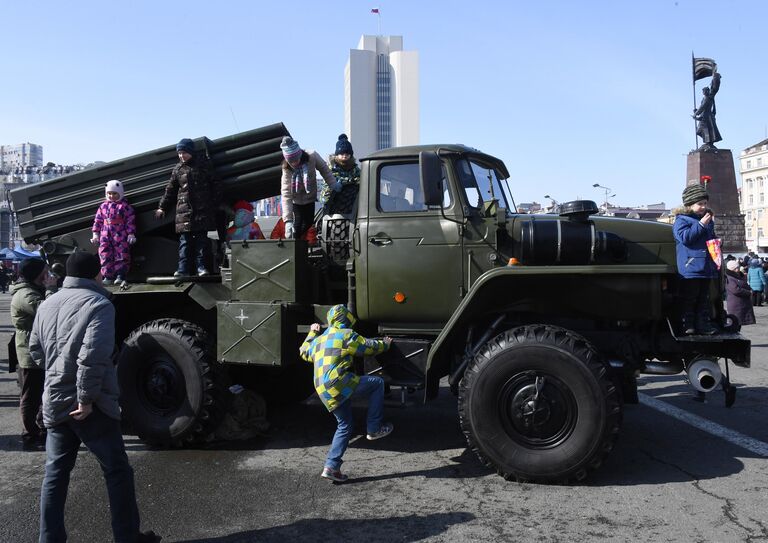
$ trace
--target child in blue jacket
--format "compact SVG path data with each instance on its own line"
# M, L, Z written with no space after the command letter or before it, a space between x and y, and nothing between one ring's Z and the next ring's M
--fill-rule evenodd
M676 252L678 272L680 276L680 295L682 307L682 332L687 335L700 334L710 335L717 332L711 321L709 290L712 280L718 276L718 270L713 260L708 254L707 240L715 239L714 214L707 206L709 197L705 188L700 183L686 187L682 194L683 208L674 220L673 231L676 242Z

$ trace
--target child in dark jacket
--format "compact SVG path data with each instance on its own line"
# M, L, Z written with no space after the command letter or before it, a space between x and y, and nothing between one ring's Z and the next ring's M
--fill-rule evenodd
M696 184L685 188L682 197L684 207L675 219L673 230L676 246L677 265L679 277L683 334L688 335L699 334L712 335L718 330L711 324L710 301L709 293L711 281L719 275L717 268L708 251L707 240L715 239L714 214L708 207L708 194L702 185Z
M93 235L91 241L94 245L98 245L98 253L101 264L101 272L104 284L119 283L124 280L129 270L131 258L130 248L136 241L135 213L131 205L125 200L123 184L118 180L110 180L105 187L106 199L99 207L95 216L92 229Z
M176 146L179 162L174 168L164 194L155 213L156 218L163 218L168 210L175 205L176 214L175 221L175 229L180 238L178 267L173 276L178 277L195 274L205 276L210 273L206 263L212 261L212 257L207 232L218 229L216 218L216 212L221 199L221 187L204 158L196 156L193 141L185 137Z

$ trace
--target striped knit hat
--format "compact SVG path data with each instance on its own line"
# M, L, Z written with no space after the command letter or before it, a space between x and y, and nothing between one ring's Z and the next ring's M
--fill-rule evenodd
M296 162L299 158L301 156L302 150L299 145L298 142L289 136L285 136L282 140L280 147L282 151L284 157L287 162Z
M697 184L690 185L685 188L682 194L682 201L683 205L688 206L700 201L709 199L709 196L705 188L701 184L695 183Z

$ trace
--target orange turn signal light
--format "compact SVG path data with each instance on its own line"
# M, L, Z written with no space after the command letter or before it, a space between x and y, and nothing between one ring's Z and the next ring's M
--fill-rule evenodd
M520 261L517 258L513 257L511 258L510 258L508 262L508 266L513 266L520 265Z
M397 303L404 303L406 299L406 297L404 293L400 292L396 292L393 297L394 301Z

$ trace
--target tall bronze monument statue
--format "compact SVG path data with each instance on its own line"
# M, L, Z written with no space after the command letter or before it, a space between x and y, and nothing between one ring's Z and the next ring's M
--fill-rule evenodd
M716 229L717 234L722 240L724 254L738 254L746 252L744 216L740 212L733 157L730 149L718 149L714 144L722 140L716 121L715 97L720 88L721 76L713 59L692 57L692 68L694 95L694 110L693 117L696 123L696 149L688 153L687 162L687 177L686 186L697 184L705 184L710 197L710 207L715 211ZM710 84L702 88L702 98L699 106L695 107L696 81L711 77ZM699 137L703 141L699 147Z

